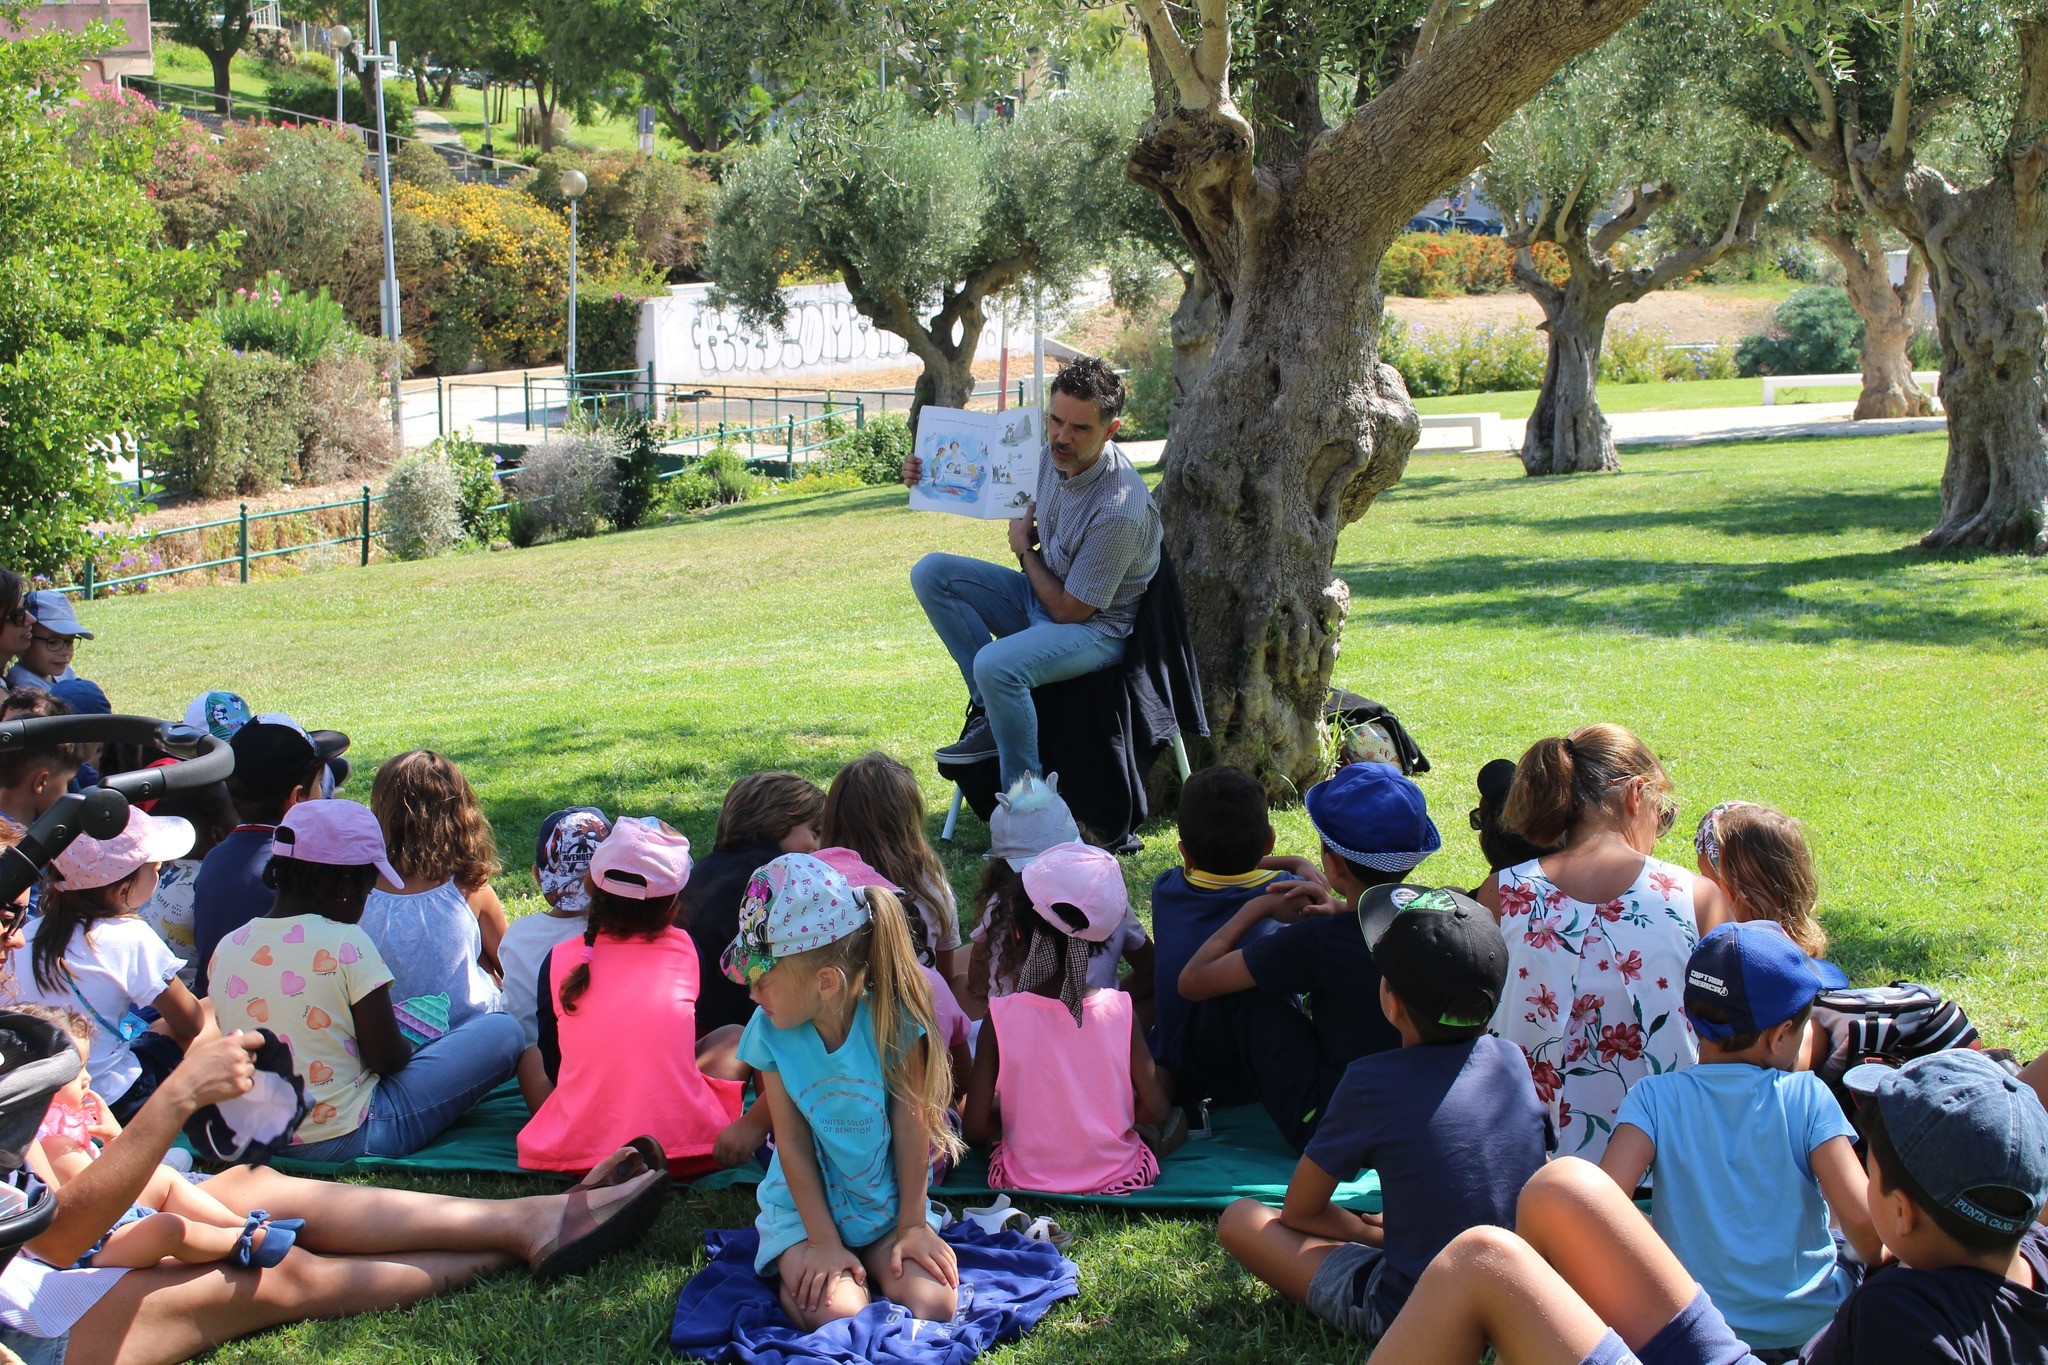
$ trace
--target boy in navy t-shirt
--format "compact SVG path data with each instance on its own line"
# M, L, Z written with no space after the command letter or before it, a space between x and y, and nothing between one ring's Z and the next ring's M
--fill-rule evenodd
M1182 1038L1182 1063L1223 1104L1255 1099L1264 1106L1287 1144L1301 1152L1310 1141L1347 1066L1361 1056L1397 1049L1402 1041L1379 1006L1377 966L1349 911L1371 887L1397 882L1442 845L1419 788L1391 764L1350 763L1308 791L1304 803L1321 845L1321 879L1274 885L1239 905L1194 952L1177 976L1177 994L1198 1005Z
M1459 892L1398 885L1381 887L1362 898L1354 928L1370 945L1380 971L1379 1002L1403 1040L1399 1050L1362 1057L1348 1067L1277 1211L1250 1199L1229 1206L1219 1226L1222 1243L1251 1273L1346 1332L1376 1340L1392 1323L1431 1259L1462 1232L1479 1225L1510 1226L1521 1187L1545 1162L1547 1114L1526 1082L1526 1064L1518 1050L1485 1030L1505 986L1507 951L1490 913ZM1335 1189L1367 1167L1379 1172L1384 1214L1372 1222L1331 1202Z
M2048 1233L2035 1224L2048 1200L2048 1116L2037 1097L1981 1052L1951 1049L1897 1067L1867 1063L1848 1072L1843 1084L1857 1096L1870 1218L1894 1260L1871 1272L1797 1358L1805 1365L2039 1365L2048 1362ZM1474 1360L1490 1345L1504 1362L1541 1359L1595 1365L1756 1365L1757 1358L1613 1180L1585 1161L1563 1157L1532 1178L1517 1205L1517 1232L1481 1228L1461 1235L1433 1262L1373 1356L1373 1365Z

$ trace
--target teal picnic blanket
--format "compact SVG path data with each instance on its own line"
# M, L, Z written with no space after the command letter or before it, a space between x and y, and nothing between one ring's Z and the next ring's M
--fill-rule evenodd
M1040 1200L1111 1207L1217 1209L1246 1196L1276 1206L1284 1201L1287 1184L1298 1162L1263 1109L1254 1105L1214 1111L1211 1139L1189 1141L1162 1162L1160 1176L1152 1186L1125 1196L1064 1195L1012 1190L1006 1192ZM972 1150L932 1195L950 1202L997 1193L987 1183L987 1163L984 1155ZM1380 1212L1378 1176L1370 1171L1338 1187L1334 1201L1357 1212Z
M1243 1196L1279 1205L1297 1160L1261 1108L1249 1106L1215 1112L1212 1139L1190 1141L1162 1163L1161 1178L1151 1187L1127 1196L1053 1195L1013 1190L1036 1199L1125 1207L1218 1209ZM405 1158L363 1157L340 1163L310 1163L279 1155L272 1164L286 1172L320 1174L375 1170L495 1173L555 1178L553 1174L523 1170L518 1163L516 1136L530 1115L515 1083L509 1081L491 1092L470 1112L419 1151ZM985 1156L973 1151L935 1192L934 1197L950 1202L989 1194ZM1376 1174L1368 1173L1339 1187L1336 1201L1359 1211L1378 1212L1380 1205ZM712 1189L758 1182L764 1171L756 1164L699 1178L691 1188Z

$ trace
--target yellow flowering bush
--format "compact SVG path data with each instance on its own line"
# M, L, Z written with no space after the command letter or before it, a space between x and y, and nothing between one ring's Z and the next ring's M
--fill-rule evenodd
M396 242L405 328L415 368L458 374L479 360L486 369L546 364L560 355L564 342L568 277L568 233L565 219L521 193L482 185L393 185Z

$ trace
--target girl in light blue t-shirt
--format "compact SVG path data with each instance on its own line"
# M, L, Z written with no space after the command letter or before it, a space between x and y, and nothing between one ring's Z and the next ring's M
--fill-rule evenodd
M875 1296L890 1299L923 1320L950 1321L957 1308L958 1271L953 1251L938 1235L928 1196L928 1167L934 1151L956 1158L962 1147L944 1117L952 1085L947 1052L925 1042L934 1027L933 1005L899 900L879 887L854 890L837 870L809 854L783 854L758 871L747 888L736 937L722 958L726 976L747 986L758 1009L742 1035L737 1055L756 1070L761 1100L770 1106L777 1151L759 1188L757 1272L779 1278L781 1306L804 1331L857 1313Z

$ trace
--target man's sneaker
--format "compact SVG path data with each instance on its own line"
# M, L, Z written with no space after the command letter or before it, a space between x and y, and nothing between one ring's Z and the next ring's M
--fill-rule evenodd
M989 721L983 713L970 716L960 738L955 743L936 750L936 758L940 763L965 764L997 758L998 750Z

